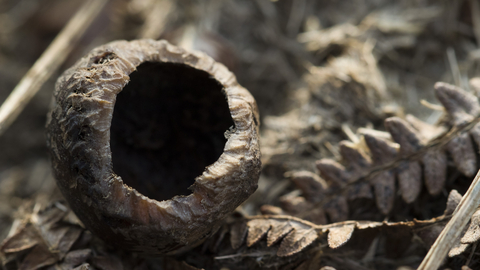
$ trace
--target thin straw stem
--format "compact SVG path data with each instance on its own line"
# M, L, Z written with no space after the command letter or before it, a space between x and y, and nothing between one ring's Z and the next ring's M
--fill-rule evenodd
M457 207L452 218L436 240L417 270L435 270L439 268L447 254L457 240L473 214L477 209L480 204L480 170L479 170L473 181Z
M45 83L64 61L73 48L75 43L77 42L109 0L90 0L85 2L82 6L57 36L49 46L16 86L5 101L0 108L0 135L4 133L7 128L12 124L28 103L41 87Z
M154 2L152 7L146 18L145 22L138 36L140 38L158 39L163 32L168 21L168 15L173 12L174 7L174 3L170 0L158 0Z

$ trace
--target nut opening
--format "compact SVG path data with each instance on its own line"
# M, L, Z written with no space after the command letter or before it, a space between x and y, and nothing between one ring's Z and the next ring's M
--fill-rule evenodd
M194 179L202 174L206 167L218 160L224 149L226 140L224 134L230 127L234 126L222 85L206 72L182 64L145 62L136 68L138 69L130 74L130 81L117 96L112 119L110 144L112 153L113 171L121 177L124 183L146 196L159 201L169 199L177 195L187 195L191 192L187 189L194 183Z

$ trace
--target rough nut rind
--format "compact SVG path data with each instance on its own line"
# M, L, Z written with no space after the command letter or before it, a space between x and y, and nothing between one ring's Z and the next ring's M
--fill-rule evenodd
M148 254L164 254L194 245L217 230L223 219L256 190L261 167L258 136L258 113L255 101L248 91L238 84L234 75L223 66L202 53L185 51L164 41L138 40L132 42L122 41L113 42L94 49L69 69L58 79L54 94L55 102L47 120L47 139L57 184L72 208L88 229L111 245ZM176 196L168 200L158 201L148 198L122 182L122 178L113 171L110 143L110 129L116 97L130 80L129 75L141 64L147 62L180 63L208 73L223 86L231 116L235 126L225 145L223 152L217 161L207 167L203 173L195 179L191 194L187 196Z

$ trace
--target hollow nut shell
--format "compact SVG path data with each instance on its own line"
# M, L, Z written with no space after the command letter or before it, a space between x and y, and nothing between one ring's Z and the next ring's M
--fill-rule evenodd
M57 184L73 210L88 229L111 245L146 254L165 254L188 248L198 243L216 231L224 219L256 190L261 167L258 136L258 110L254 99L249 92L238 84L234 75L223 66L200 52L188 52L165 41L137 40L132 42L118 41L95 48L61 76L57 82L54 94L54 103L47 121L47 141ZM231 130L220 157L213 164L208 165L190 188L191 194L187 196L175 196L167 200L153 200L126 184L113 170L112 153L110 142L113 113L117 96L130 80L130 76L142 63L153 63L170 63L183 65L205 72L219 84L223 90L235 128Z

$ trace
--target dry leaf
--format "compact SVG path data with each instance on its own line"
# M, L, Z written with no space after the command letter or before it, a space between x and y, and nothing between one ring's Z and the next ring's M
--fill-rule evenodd
M20 217L17 222L22 225L13 228L9 235L0 248L0 257L6 258L2 262L3 266L13 267L13 264L19 264L14 268L21 269L36 269L53 265L58 263L61 269L71 269L85 262L89 257L70 252L72 247L80 237L85 230L76 224L69 223L64 220L68 213L68 208L60 202L54 202L46 205L37 202L35 206Z
M480 238L480 210L478 210L472 215L471 219L470 224L466 232L461 239L461 243L464 244L471 244L478 241Z
M425 184L429 193L434 196L439 194L443 188L445 184L447 172L447 157L444 150L439 149L431 150L426 152L422 158L422 162L424 166L424 172Z
M478 100L478 98L471 94L456 86L441 82L437 82L434 87L436 96L445 108L448 113L453 119L455 125L462 125L473 120L480 112L480 106Z
M341 246L347 242L351 237L355 228L355 225L351 224L352 225L347 225L340 227L334 227L329 229L328 240L328 245L332 248L337 248Z
M247 235L246 246L250 247L257 243L267 234L267 245L271 246L279 242L279 248L276 255L282 257L293 255L303 250L318 238L318 233L315 229L314 224L303 220L285 216L274 217L270 218L269 216L261 216L258 218L252 218L247 221L247 225L245 229ZM238 234L238 231L233 233Z
M460 172L468 177L473 177L477 170L477 163L475 151L471 140L468 133L463 133L454 138L447 144L446 148L451 155L454 162L457 168Z

